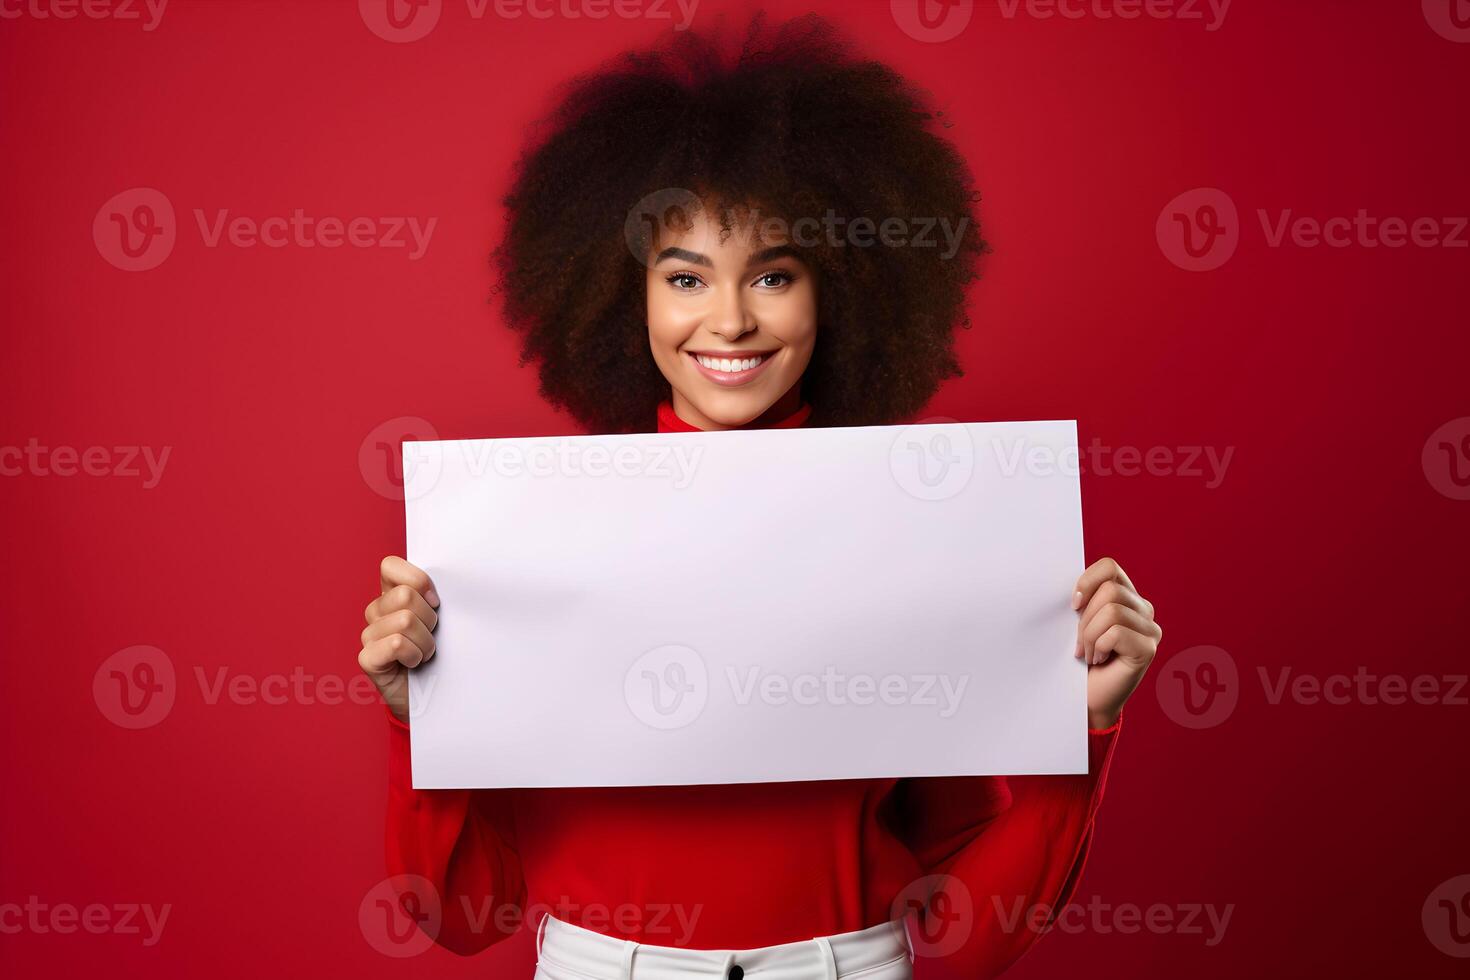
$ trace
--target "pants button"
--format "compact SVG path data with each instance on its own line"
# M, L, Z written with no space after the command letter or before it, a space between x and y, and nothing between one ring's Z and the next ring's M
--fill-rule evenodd
M727 980L743 980L744 974L743 966L738 965L734 965L730 967L727 976Z

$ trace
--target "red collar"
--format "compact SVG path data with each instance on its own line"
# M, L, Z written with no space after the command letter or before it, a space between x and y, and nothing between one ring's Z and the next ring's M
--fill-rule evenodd
M689 424L676 415L670 402L666 401L659 404L657 412L657 432L690 432L703 431ZM812 410L810 405L804 403L794 412L780 421L750 428L761 428L784 429L801 427L808 420Z

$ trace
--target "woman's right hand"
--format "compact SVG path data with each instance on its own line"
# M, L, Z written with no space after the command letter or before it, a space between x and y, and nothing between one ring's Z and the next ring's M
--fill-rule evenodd
M382 560L380 568L381 594L366 607L365 616L368 625L361 635L362 649L358 658L360 667L373 681L392 713L402 722L408 723L408 670L432 658L436 647L432 632L438 621L437 609L440 600L428 575L402 558L390 555Z

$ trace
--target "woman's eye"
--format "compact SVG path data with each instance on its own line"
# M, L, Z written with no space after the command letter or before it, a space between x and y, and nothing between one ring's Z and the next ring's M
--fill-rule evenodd
M783 271L773 271L764 274L756 280L755 285L770 289L779 288L792 282L793 278L790 274Z
M667 278L667 281L677 289L686 290L697 288L700 284L700 280L695 275L684 273L675 273Z

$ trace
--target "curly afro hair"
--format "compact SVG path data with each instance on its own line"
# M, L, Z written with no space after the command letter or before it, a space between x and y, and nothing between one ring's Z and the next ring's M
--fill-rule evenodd
M651 236L629 236L630 210L682 187L725 214L758 212L797 227L802 218L825 223L829 233L798 238L800 257L816 272L818 331L813 358L800 384L815 425L863 425L902 421L918 413L944 380L960 373L953 347L955 327L967 324L964 294L985 248L972 208L977 199L967 167L955 148L932 130L939 116L918 92L886 65L854 56L826 22L811 16L772 27L757 17L732 52L714 38L683 32L657 50L627 54L572 83L541 136L520 159L506 204L509 228L495 255L508 323L523 335L522 361L538 365L542 394L593 432L647 431L670 390L649 352L644 268Z

